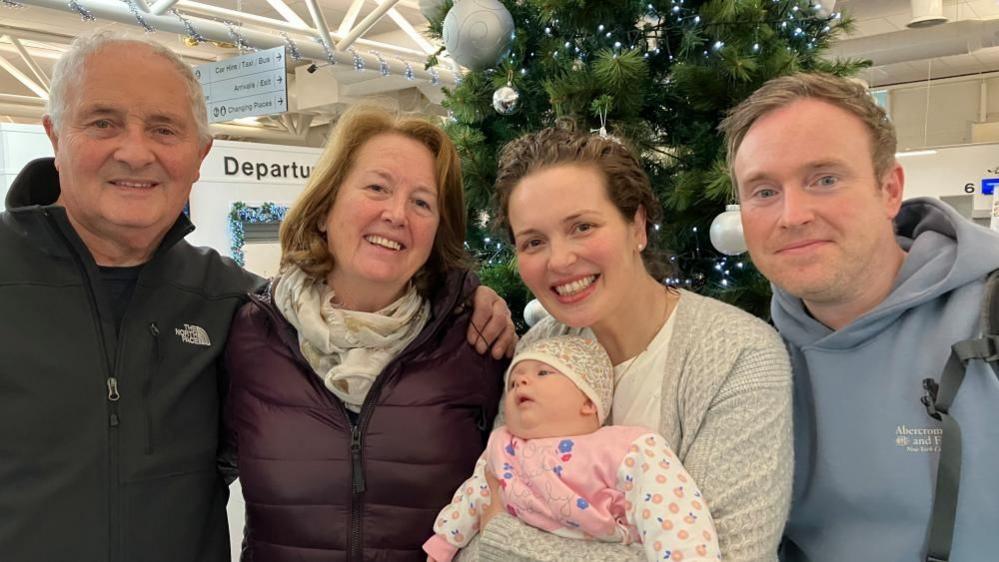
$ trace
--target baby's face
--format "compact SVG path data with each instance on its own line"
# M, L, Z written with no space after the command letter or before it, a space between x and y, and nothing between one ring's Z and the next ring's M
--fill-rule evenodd
M515 364L508 379L504 407L504 416L508 430L517 437L528 439L574 435L589 433L599 428L595 406L577 386L574 382L552 366L536 360L526 359Z

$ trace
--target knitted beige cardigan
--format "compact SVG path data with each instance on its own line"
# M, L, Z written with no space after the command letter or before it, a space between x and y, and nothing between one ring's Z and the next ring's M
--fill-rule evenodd
M714 518L724 562L773 562L789 508L792 477L791 373L786 350L779 336L770 326L735 307L685 291L681 291L662 389L662 411L660 433L664 435L702 491ZM644 560L641 550L614 544L565 539L533 528L503 512L495 517L461 554L458 561L552 561L603 562ZM526 334L522 344L555 334L588 332L569 328L547 317Z

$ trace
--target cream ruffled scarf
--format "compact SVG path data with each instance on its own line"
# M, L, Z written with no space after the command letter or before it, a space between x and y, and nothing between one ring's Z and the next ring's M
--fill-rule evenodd
M381 310L371 313L342 309L333 304L334 291L323 281L316 281L298 267L293 266L284 270L274 291L274 301L282 315L296 328L302 353L314 371L324 382L326 387L345 403L349 410L358 413L374 381L388 363L410 343L421 332L429 317L430 304L420 296L412 284L402 297Z

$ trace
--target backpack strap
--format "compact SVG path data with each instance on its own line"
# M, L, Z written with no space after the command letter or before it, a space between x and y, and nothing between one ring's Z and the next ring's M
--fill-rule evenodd
M980 318L980 322L983 335L999 335L999 269L990 272L986 280L986 284ZM992 366L999 376L999 365L993 361Z
M930 416L941 421L943 432L928 538L926 562L948 562L950 557L959 491L962 450L960 425L948 412L964 379L968 363L976 359L987 361L999 374L999 295L999 269L990 273L987 278L981 314L981 337L957 342L951 348L951 353L942 373L939 385L931 377L923 380L924 395L921 400Z

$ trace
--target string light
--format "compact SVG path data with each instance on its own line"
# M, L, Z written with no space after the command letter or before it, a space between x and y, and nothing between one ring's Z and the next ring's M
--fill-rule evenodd
M647 61L652 74L668 67L668 62L687 61L704 65L727 64L719 59L720 53L737 47L759 57L765 45L767 55L783 47L810 56L809 48L825 44L827 37L837 26L838 13L819 17L810 0L774 0L773 6L766 5L764 15L743 21L703 21L696 8L691 8L681 0L671 0L671 3L647 3L644 10L638 3L639 29L622 30L615 24L598 23L595 33L582 31L571 34L554 19L541 23L534 21L527 22L533 29L526 44L530 48L543 48L542 54L514 49L507 63L511 73L519 71L520 76L528 76L528 65L536 65L539 71L530 73L533 79L542 80L549 64L556 59L555 68L572 68L579 71L590 57L606 49L608 57L625 56L626 49L636 50ZM737 285L743 274L754 271L748 262L719 260L715 251L699 247L699 227L690 225L689 246L697 246L696 252L684 250L680 256L670 256L667 261L691 273L680 275L673 273L661 280L668 284L697 288L708 285L718 290ZM475 237L472 252L483 263L505 267L515 255L508 244L489 237ZM678 115L677 109L660 106L654 109L662 115ZM712 56L720 62L698 62L697 47L708 61ZM671 88L668 72L656 84ZM669 231L668 225L653 224L654 232ZM753 43L737 36L755 34ZM688 36L695 27L693 49ZM683 45L683 52L672 52L678 44ZM761 29L766 29L766 41L762 42ZM784 32L774 36L771 30ZM485 80L491 80L488 70ZM710 30L699 26L710 25ZM510 122L518 127L521 122Z

